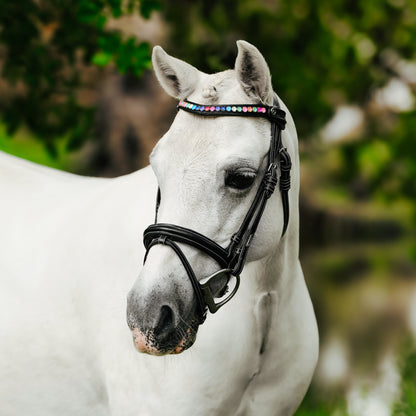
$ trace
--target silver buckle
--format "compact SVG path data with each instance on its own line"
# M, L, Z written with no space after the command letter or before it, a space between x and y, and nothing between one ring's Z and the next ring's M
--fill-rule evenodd
M232 274L232 270L228 269L222 269L207 277L202 279L199 283L202 291L205 302L209 309L211 313L215 313L219 309L225 304L234 296L238 289L240 284L240 276L238 275L236 276ZM211 290L210 284L214 283L215 281L223 278L225 276L227 279L227 285L228 289L226 293L222 296L218 298L215 297ZM233 283L233 287L232 285L230 289L230 283Z

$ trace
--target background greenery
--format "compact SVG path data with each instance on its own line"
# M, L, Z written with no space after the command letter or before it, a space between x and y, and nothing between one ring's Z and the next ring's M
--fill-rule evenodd
M52 156L57 156L57 143L66 136L65 152L77 149L94 136L94 103L84 102L79 93L86 85L85 74L97 67L115 66L119 72L140 76L150 65L150 45L136 37L123 35L120 31L106 29L109 19L139 13L147 19L154 10L160 9L169 31L165 47L175 54L208 72L225 69L233 65L235 57L235 40L243 38L258 46L268 60L276 88L296 117L300 137L305 141L310 140L329 119L337 107L345 103L358 105L367 113L363 141L342 146L339 155L341 162L335 176L345 186L360 183L365 195L375 192L389 199L399 195L413 199L416 195L416 164L412 138L416 127L414 113L372 113L367 109L376 89L385 86L390 79L402 76L388 58L393 53L400 59L415 62L416 27L416 2L403 0L377 0L358 2L343 0L295 0L291 1L213 0L209 2L184 0L174 2L159 0L110 0L80 1L22 0L11 2L0 0L0 14L2 78L10 87L10 92L0 98L0 114L8 135L13 135L23 125L41 141Z
M1 43L3 56L2 69L2 76L13 89L9 96L2 99L0 111L9 135L13 135L22 124L43 141L48 152L53 156L57 156L57 142L62 136L67 135L66 151L78 149L92 134L94 106L84 104L78 95L79 89L85 86L85 78L83 74L93 65L101 67L114 63L121 73L129 72L139 77L144 70L150 68L150 45L133 37L124 38L119 31L106 31L106 23L110 17L115 18L128 14L139 13L146 18L150 17L151 11L159 7L158 2L153 0L132 1L110 0L93 1L87 0L60 0L42 1L25 0L13 1L1 0L0 5L0 15Z
M170 53L210 73L234 66L237 39L244 39L256 45L265 56L272 72L274 87L290 109L296 121L301 145L302 169L302 257L318 318L323 348L334 332L340 334L345 347L356 353L349 363L348 377L330 388L316 380L297 415L352 415L346 396L354 382L375 374L379 364L376 358L391 347L397 357L397 368L401 376L400 392L390 410L395 415L416 415L415 358L412 336L404 325L400 306L409 300L403 295L416 289L416 246L415 242L416 154L414 143L416 124L414 104L404 109L382 104L376 99L391 80L399 80L414 98L416 80L416 2L409 0L374 0L355 2L347 0L227 0L177 0L127 0L61 0L0 0L0 149L54 167L77 172L76 151L101 138L97 114L97 92L103 79L114 73L124 74L125 88L142 90L150 64L151 42L109 24L127 16L158 17L167 33L162 46ZM350 137L329 143L323 140L322 129L341 106L358 107L363 118L360 128ZM377 313L371 310L373 294L361 305L356 301L367 293L383 295L383 306ZM93 162L88 162L82 173L94 173Z

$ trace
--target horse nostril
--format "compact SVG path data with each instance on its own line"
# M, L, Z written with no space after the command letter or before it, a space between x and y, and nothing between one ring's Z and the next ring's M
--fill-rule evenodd
M174 325L174 313L172 309L168 306L164 304L161 308L159 319L158 323L155 329L155 333L159 336L163 334L164 335L168 333L173 329Z

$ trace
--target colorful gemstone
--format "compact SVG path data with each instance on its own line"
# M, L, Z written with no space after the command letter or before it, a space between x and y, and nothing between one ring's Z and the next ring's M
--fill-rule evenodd
M253 107L253 112L257 112L257 107Z
M249 108L248 106L248 112L252 112L253 110L254 109L250 106Z
M211 106L210 109L211 112L215 111L215 107L213 106Z
M234 106L231 108L232 112L236 112L237 110L238 109Z
M238 112L241 112L242 111L242 107L238 106L237 109Z
M221 107L221 111L226 111L226 109L223 105L223 107Z
M231 106L227 106L226 109L227 112L230 112L231 110Z
M207 105L205 108L205 111L209 111L210 109L209 105L208 107Z
M242 111L245 112L249 111L248 110L246 106L244 106L243 108L242 106Z

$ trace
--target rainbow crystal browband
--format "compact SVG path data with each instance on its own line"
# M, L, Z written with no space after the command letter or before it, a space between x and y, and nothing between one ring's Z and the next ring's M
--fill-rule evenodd
M178 103L178 108L186 110L197 111L208 113L223 113L221 112L230 113L252 113L266 113L268 108L269 107L258 105L224 105L218 106L210 105L202 105L191 102L185 100Z
M284 129L286 123L285 116L285 112L276 106L271 106L251 104L232 104L210 105L205 105L199 104L186 100L181 100L177 106L177 109L204 116L244 116L261 117L266 118L273 122L277 123L281 129Z

